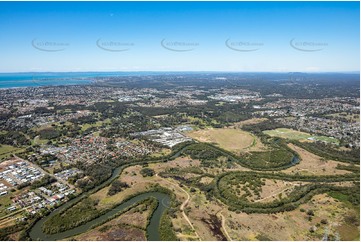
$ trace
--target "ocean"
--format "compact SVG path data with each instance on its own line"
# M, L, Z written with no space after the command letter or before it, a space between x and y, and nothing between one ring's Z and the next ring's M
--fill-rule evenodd
M9 88L32 87L47 86L70 85L78 85L89 84L93 82L95 77L125 76L153 75L161 73L159 72L63 72L59 73L51 72L36 72L32 73L0 73L0 88Z

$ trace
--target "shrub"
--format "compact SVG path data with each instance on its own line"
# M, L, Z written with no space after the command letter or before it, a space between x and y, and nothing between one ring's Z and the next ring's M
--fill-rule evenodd
M151 176L155 175L155 173L153 169L149 168L143 168L140 172L140 174L144 177Z
M130 186L127 183L119 181L120 180L117 180L113 182L110 187L107 194L110 196L114 195L119 192L123 190L123 188L127 188Z

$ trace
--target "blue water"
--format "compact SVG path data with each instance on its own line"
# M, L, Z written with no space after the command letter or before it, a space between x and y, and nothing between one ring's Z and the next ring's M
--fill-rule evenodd
M73 72L65 73L67 72L57 73L42 73L37 72L33 73L0 73L0 88L6 88L29 87L47 86L68 85L77 85L88 84L94 81L95 76L96 77L125 76L155 75L161 72Z

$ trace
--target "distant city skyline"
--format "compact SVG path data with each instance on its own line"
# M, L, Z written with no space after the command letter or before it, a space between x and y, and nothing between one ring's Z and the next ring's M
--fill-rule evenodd
M0 73L25 72L102 72L131 71L188 72L197 71L237 72L360 72L360 2L352 2L0 2L0 55Z

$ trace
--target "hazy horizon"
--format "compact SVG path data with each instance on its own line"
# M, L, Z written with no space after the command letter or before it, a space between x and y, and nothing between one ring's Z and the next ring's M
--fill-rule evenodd
M309 71L275 71L201 71L203 70L197 71L196 70L190 71L186 70L182 71L174 71L170 70L164 71L153 70L155 71L149 70L143 70L133 71L129 70L115 71L99 71L96 70L92 71L35 71L13 72L0 72L0 74L20 74L41 73L128 73L139 73L143 72L158 73L279 73L283 74L292 73L316 74L322 74L333 73L338 74L336 73L343 74L360 74L360 71L313 71L315 72Z

